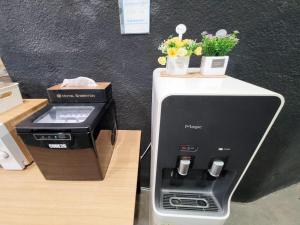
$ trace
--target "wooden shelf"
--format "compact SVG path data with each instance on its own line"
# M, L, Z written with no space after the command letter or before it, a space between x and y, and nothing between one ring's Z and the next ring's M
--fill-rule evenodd
M121 130L119 133L117 142L107 174L104 181L53 181L45 180L35 164L31 165L23 171L6 171L0 168L0 178L1 182L0 193L0 224L11 225L117 225L133 225L139 157L140 139L141 135L141 131L129 131Z

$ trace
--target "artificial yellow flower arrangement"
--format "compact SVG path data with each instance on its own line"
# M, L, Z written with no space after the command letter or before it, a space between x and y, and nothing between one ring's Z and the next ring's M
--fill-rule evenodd
M202 53L202 50L201 43L197 43L196 40L187 39L183 39L183 40L178 37L169 37L169 38L161 43L158 49L159 50L161 51L164 56L159 57L158 60L159 64L164 65L166 65L167 59L167 57L174 57L178 56L181 57L190 56L194 54L199 57Z

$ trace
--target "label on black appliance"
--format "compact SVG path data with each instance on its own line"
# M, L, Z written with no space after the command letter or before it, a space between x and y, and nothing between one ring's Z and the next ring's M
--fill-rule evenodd
M48 144L49 148L54 149L66 149L67 147L67 145L65 144Z

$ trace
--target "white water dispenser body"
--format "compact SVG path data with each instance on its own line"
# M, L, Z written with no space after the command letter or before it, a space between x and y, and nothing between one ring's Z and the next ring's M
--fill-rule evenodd
M162 68L154 71L153 78L151 140L150 221L150 225L223 225L230 214L230 202L233 194L256 154L284 104L284 98L279 94L237 79L227 76L220 78L192 78L161 76ZM189 72L198 72L198 68L192 68Z

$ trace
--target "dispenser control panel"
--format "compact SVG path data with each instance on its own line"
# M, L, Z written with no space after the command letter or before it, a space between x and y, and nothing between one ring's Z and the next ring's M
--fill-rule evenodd
M71 140L71 134L67 133L50 133L44 134L46 133L42 133L38 134L33 134L35 139L38 140Z
M199 150L199 146L195 145L184 144L180 144L179 146L179 150L182 152L197 152Z

